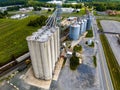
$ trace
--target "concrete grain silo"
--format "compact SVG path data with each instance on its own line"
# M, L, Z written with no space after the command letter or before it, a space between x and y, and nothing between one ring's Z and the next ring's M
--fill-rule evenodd
M60 38L59 37L59 28L57 27L47 28L49 27L42 27L42 28L37 31L39 32L34 32L31 36L27 37L27 39L30 55L32 63L34 74L36 78L47 80L51 80L52 79L52 75L54 71L55 65L56 61L57 62L59 55L60 46L59 45Z
M46 35L42 35L39 40L40 42L40 50L38 50L42 53L40 54L41 56L42 66L44 67L42 67L44 74L44 76L43 76L45 80L49 80L52 79L52 68L51 61L51 57L50 52L51 54L50 49L50 41L48 36ZM38 62L38 64L39 64L39 63Z
M79 36L80 30L80 25L75 23L76 24L74 24L70 26L70 30L69 34L70 38L74 40L78 40L80 35Z
M50 52L51 57L51 61L52 71L54 71L55 65L55 60L56 62L55 57L55 50L54 52L55 48L54 43L54 38L52 33L49 29L49 31L46 31L46 34L49 36L50 40L50 44L51 54Z
M30 37L27 37L28 46L31 58L32 62L31 60L32 63L34 74L36 78L39 78L38 66L36 57L35 53L35 49L34 45L35 47L34 43L36 42L35 39L37 37L32 36L28 36Z

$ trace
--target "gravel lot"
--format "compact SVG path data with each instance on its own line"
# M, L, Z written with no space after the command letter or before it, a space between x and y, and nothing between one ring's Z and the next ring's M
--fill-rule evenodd
M79 43L82 45L83 49L83 64L79 65L79 68L78 66L77 70L74 71L70 70L69 65L69 59L67 59L66 63L61 72L58 80L57 87L51 89L54 90L103 90L100 88L100 84L98 76L97 68L94 67L92 57L94 54L94 49L84 44L85 42L85 40L83 40Z
M110 44L114 54L120 66L120 45L117 41L117 39L116 35L110 34L106 34L108 40ZM120 33L120 22L116 21L108 20L101 20L101 24L103 28L104 31L109 32L115 32ZM108 51L108 53L109 53L109 52Z

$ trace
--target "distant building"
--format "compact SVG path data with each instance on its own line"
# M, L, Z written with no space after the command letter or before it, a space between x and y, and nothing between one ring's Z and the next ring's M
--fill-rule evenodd
M20 8L19 11L24 12L29 12L34 10L34 8L32 7L29 7L25 8Z
M55 0L51 1L46 2L48 3L54 4L58 4L62 5L62 1L58 1Z
M17 14L10 17L12 19L22 19L28 17L28 15L24 14Z
M74 10L74 8L61 8L62 12L65 13L72 13Z
M7 10L7 7L0 7L0 11L2 11L3 12Z
M42 7L41 6L41 10L48 10L51 9L49 10L54 10L54 8Z
M69 21L77 20L77 17L70 17L66 19Z

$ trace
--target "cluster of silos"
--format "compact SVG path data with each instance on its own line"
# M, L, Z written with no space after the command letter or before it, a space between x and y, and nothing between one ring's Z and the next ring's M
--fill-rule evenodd
M89 30L91 29L92 20L92 16L88 15L87 18L87 25L86 29Z
M27 40L30 54L33 68L34 74L36 78L47 80L51 80L52 78L52 77L54 70L56 61L57 62L60 52L60 47L59 43L60 45L59 34L59 28L57 27L52 27L50 28L44 27L40 29L39 28L38 32L34 32L32 35L27 37Z
M76 22L74 24L70 25L69 37L73 40L78 40L81 35L85 32L87 31L85 30L90 30L92 21L92 18L90 17L85 17L87 18L80 19Z

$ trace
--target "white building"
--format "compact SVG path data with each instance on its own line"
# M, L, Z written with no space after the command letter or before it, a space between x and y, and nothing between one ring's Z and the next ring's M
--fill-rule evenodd
M24 14L17 14L10 17L12 19L22 19L28 17L28 15Z
M54 8L42 7L41 6L41 10L48 10L51 9L49 10L54 10Z
M3 12L7 10L7 7L0 7L0 11L2 11Z
M41 79L47 80L51 80L52 78L52 74L54 73L55 63L57 62L60 52L60 47L59 43L60 45L59 34L59 29L58 27L52 28L43 27L43 28L38 30L38 32L33 33L31 36L27 37L27 40L30 54L32 62L33 69L35 77Z
M25 8L20 8L19 11L22 12L29 12L34 10L34 8L32 7L29 7Z
M61 8L62 12L65 13L72 13L74 10L74 8Z
M62 1L58 1L55 0L51 1L46 2L48 3L54 4L58 4L62 5Z

